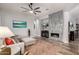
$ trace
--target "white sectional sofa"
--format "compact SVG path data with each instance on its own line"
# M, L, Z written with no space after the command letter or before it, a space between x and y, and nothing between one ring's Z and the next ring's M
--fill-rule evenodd
M17 35L16 34L15 38L12 39L17 39L22 42L24 42L24 45L27 46L35 43L37 39L33 38L34 37L30 37Z
M33 44L37 43L36 42L36 39L31 37L26 37L21 39L23 40L23 41L26 47L27 46Z

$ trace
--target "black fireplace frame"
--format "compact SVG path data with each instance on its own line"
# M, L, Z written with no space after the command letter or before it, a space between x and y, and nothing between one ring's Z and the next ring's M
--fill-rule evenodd
M55 37L59 38L59 33L51 33L51 37Z
M49 38L49 31L47 30L42 30L41 33L41 37L44 37Z

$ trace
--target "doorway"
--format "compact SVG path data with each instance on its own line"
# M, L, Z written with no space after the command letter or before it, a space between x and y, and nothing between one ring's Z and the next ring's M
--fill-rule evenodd
M68 27L69 31L69 43L78 44L79 44L79 23L78 22L79 20L76 16L76 19L75 17L73 21L69 21L68 25L69 24L68 26L69 28Z

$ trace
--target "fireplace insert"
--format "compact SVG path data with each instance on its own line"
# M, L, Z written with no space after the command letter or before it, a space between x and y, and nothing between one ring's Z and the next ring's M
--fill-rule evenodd
M51 37L55 37L59 38L59 33L51 33Z

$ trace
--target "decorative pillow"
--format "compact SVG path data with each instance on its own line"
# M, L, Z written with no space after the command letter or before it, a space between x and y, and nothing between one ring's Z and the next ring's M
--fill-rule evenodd
M14 44L14 41L10 38L5 38L5 43L6 45L10 45Z

